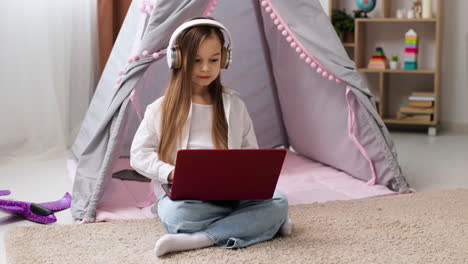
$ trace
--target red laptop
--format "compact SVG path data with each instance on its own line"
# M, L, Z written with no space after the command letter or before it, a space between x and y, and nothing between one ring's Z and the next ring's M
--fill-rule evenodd
M225 150L211 149L194 149L192 150L178 150L176 160L176 166L174 171L172 184L162 184L163 189L171 200L252 200L271 199L274 193L286 154L287 149L231 149Z

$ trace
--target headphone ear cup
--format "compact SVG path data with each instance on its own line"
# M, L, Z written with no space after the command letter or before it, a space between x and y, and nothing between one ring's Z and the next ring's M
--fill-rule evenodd
M175 49L174 47L170 47L169 49L168 47L168 54L167 52L168 59L168 63L170 69L174 68L175 62Z
M181 61L180 63L181 57L180 50L178 47L174 46L172 48L171 46L168 56L170 56L170 68L173 69L179 69L181 66Z
M224 51L223 53L224 55L224 64L223 62L224 67L222 68L226 69L230 66L232 59L232 52L230 48L227 48L223 47Z
M231 63L232 57L232 53L230 48L223 47L222 49L222 53L221 66L223 69L227 69Z
M174 58L173 62L173 66L172 68L176 69L180 69L182 65L182 58L181 51L178 47L174 47L173 50L173 58Z

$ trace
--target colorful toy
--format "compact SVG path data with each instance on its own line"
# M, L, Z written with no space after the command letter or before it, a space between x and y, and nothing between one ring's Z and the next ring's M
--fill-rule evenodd
M71 203L72 199L71 195L67 192L62 198L56 201L51 202L39 203L34 203L19 201L8 200L4 200L0 199L0 210L10 214L13 214L34 222L45 224L56 222L55 212L64 210L70 208ZM0 196L10 195L10 190L0 190Z
M381 47L377 47L374 52L369 62L368 67L368 68L373 69L387 69L388 67L388 61L382 48Z
M417 66L418 45L418 36L416 32L412 29L410 29L405 35L405 43L404 68L407 70L416 70L418 65Z

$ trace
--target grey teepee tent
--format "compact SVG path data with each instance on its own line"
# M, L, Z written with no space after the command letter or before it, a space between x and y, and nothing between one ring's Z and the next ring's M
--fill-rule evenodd
M130 145L146 105L160 96L167 83L169 72L164 58L165 50L173 30L186 20L203 15L210 15L228 27L233 39L233 65L222 73L223 83L239 92L251 115L260 147L269 148L280 146L291 147L299 154L345 172L360 180L385 186L397 192L406 192L409 188L397 162L397 155L387 129L376 112L369 90L365 87L332 27L318 0L298 0L292 1L270 0L217 1L207 0L158 0L151 2L147 0L134 0L130 8L98 86L78 136L72 148L73 159L78 163L74 180L72 213L75 218L94 222L96 209L103 192L119 161L128 158Z

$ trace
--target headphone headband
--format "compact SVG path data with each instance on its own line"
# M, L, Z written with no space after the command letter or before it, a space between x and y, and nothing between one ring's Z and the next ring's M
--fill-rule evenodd
M169 68L173 68L174 61L175 59L171 52L174 48L177 37L185 30L192 27L197 26L201 26L206 25L215 27L220 29L224 31L228 38L228 43L226 48L229 54L228 65L230 64L231 56L231 47L232 43L230 34L226 27L217 21L210 19L195 19L186 22L179 26L174 32L171 36L167 49L167 53L166 57Z

